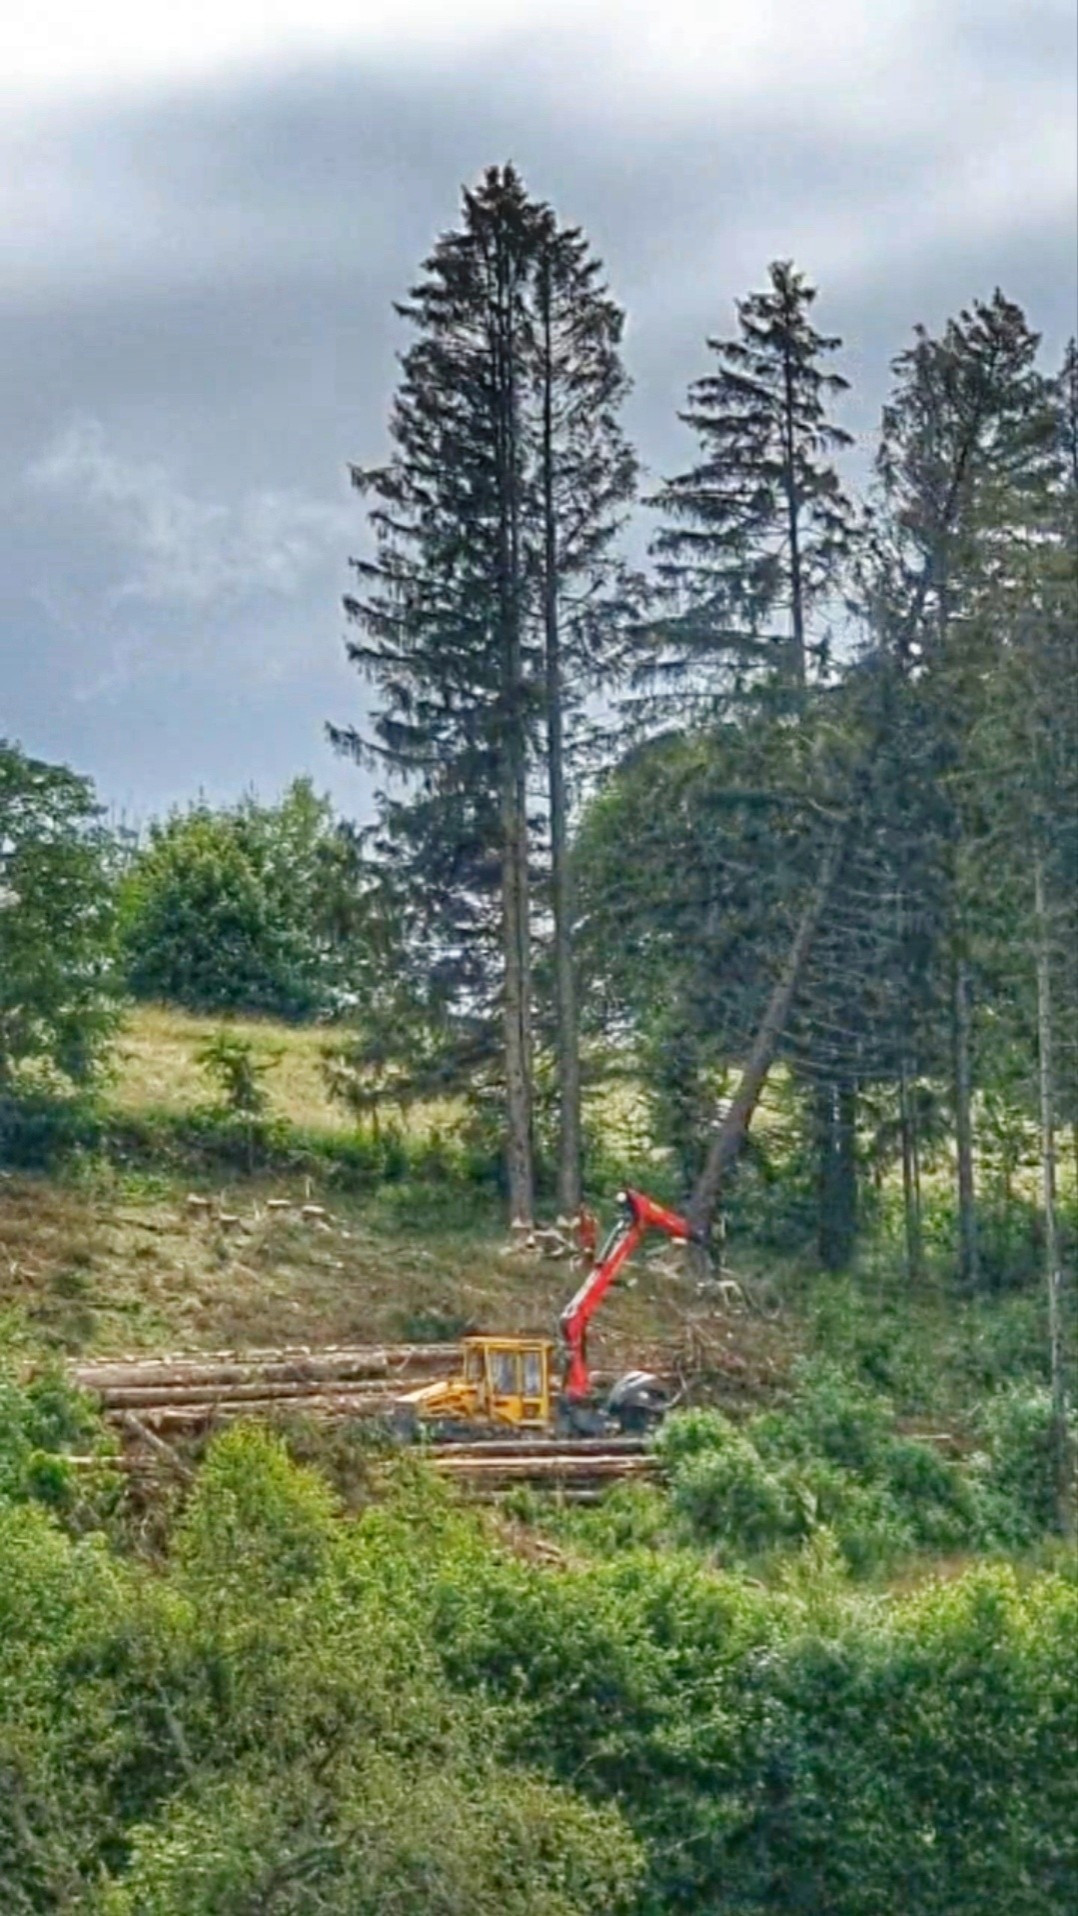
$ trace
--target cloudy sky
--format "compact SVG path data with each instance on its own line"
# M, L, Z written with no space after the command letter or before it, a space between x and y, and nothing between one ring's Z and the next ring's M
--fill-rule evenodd
M361 713L363 689L343 664L340 597L363 534L345 463L380 457L401 332L390 309L437 233L455 221L459 190L487 162L514 158L532 189L587 229L630 316L631 424L652 473L678 468L690 449L673 415L710 332L730 330L733 300L760 282L770 258L791 255L820 284L819 322L847 339L848 423L867 442L886 386L888 361L920 319L931 328L996 283L1025 306L1053 362L1076 323L1076 51L1072 0L500 0L68 0L7 0L0 29L0 734L91 773L108 805L136 818L200 791L225 798L252 784L267 796L304 769L353 813L366 803L361 779L325 746L322 725Z

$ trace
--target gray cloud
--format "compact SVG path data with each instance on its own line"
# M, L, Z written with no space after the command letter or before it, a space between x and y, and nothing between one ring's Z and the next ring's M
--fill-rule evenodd
M201 786L220 793L312 769L345 803L361 801L357 776L327 755L321 721L355 714L364 692L341 664L339 600L363 525L344 478L347 459L380 456L401 331L391 309L436 234L455 221L458 187L488 161L513 156L534 188L587 228L630 315L626 352L637 381L630 414L646 462L661 471L685 456L674 408L704 360L704 335L730 327L733 299L759 281L770 257L792 254L821 284L820 318L848 339L849 423L868 439L886 384L888 362L918 319L930 325L998 282L1025 304L1055 358L1075 313L1072 28L1066 7L1002 5L865 8L848 0L771 58L758 32L736 39L696 85L686 58L676 86L596 27L510 33L461 59L396 67L383 55L115 100L11 110L0 138L8 178L20 186L0 270L0 497L3 501L0 728L95 772L105 793L144 809Z
M27 475L30 485L98 517L111 533L121 562L131 566L111 590L114 605L130 599L156 605L222 606L224 610L262 594L294 599L313 571L337 554L353 523L345 509L286 490L256 490L227 505L192 497L178 486L165 464L127 459L110 446L100 421L84 420L71 424L34 462Z

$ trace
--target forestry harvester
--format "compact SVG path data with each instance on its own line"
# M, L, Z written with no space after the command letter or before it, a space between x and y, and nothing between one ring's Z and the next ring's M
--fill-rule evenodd
M460 1373L415 1390L398 1399L395 1409L400 1426L446 1436L500 1433L601 1435L611 1431L644 1431L659 1422L669 1405L666 1391L659 1378L645 1371L630 1371L616 1382L603 1403L596 1399L586 1351L588 1325L623 1267L649 1230L658 1230L677 1243L699 1242L699 1235L684 1218L631 1188L619 1194L619 1215L602 1247L593 1255L590 1270L559 1318L561 1367L558 1377L558 1345L549 1338L475 1335L464 1338Z

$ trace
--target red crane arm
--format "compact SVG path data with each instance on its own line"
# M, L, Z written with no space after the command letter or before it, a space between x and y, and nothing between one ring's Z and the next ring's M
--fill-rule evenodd
M575 1400L589 1395L590 1379L586 1356L586 1328L619 1272L649 1229L659 1229L678 1242L696 1241L698 1234L686 1219L654 1202L644 1194L631 1189L618 1194L622 1212L581 1286L560 1315L560 1329L567 1356L563 1387L566 1396Z

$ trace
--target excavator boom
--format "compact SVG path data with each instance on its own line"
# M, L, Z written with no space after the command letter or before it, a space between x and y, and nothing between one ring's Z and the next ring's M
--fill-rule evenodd
M571 1402L587 1398L591 1385L586 1354L586 1337L588 1325L616 1277L649 1230L660 1230L676 1242L696 1242L699 1236L686 1219L636 1190L628 1189L618 1195L621 1214L580 1287L560 1316L560 1333L567 1358L562 1393Z
M604 1407L591 1404L591 1381L586 1354L587 1327L615 1278L648 1231L659 1230L676 1242L698 1241L687 1220L633 1189L619 1195L620 1215L601 1250L595 1251L594 1220L585 1213L591 1241L585 1240L592 1267L559 1319L565 1365L559 1397L554 1391L555 1347L550 1339L473 1334L463 1339L463 1360L459 1373L404 1394L395 1404L395 1417L403 1433L412 1434L421 1426L430 1431L443 1426L460 1431L473 1423L482 1429L548 1430L566 1425L577 1434L604 1434L614 1426L624 1430L650 1428L667 1406L660 1381L646 1372L632 1371L615 1384Z

